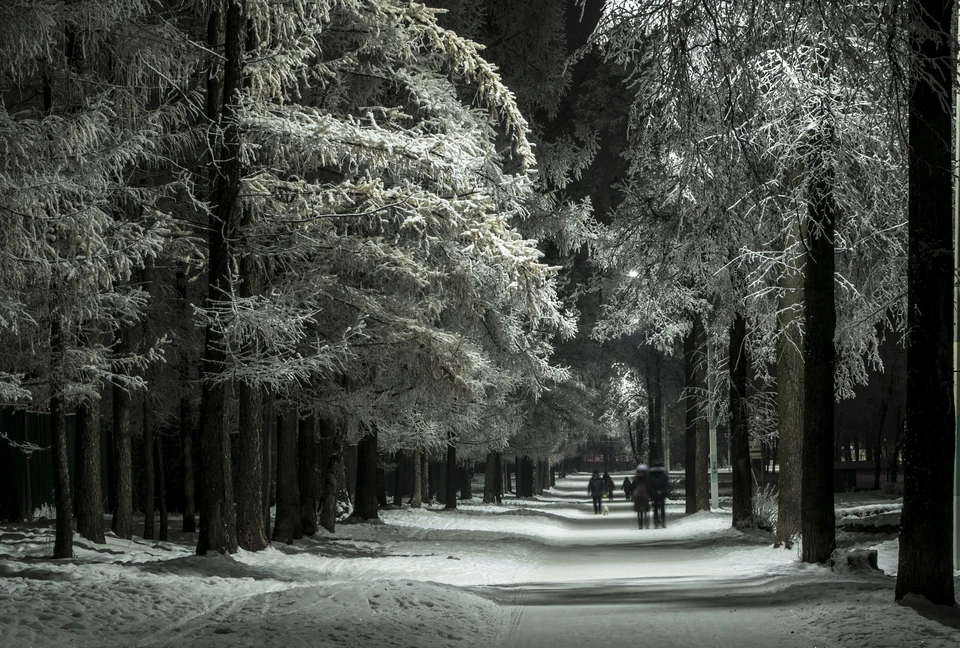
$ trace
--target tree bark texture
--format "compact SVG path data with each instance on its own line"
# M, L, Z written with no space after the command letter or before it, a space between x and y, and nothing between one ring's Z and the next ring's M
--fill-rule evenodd
M214 307L230 298L231 242L238 240L241 201L239 195L242 173L240 155L241 137L233 99L242 86L246 23L244 4L237 0L226 0L226 18L215 8L208 20L208 47L215 52L223 45L222 79L216 59L212 58L208 81L206 112L212 124L219 125L219 138L214 127L210 149L221 163L211 173L213 211L208 232L208 288L207 307ZM225 385L221 377L227 364L227 356L222 332L215 326L207 326L202 367L204 379L201 410L202 427L201 432L202 488L200 529L197 551L200 555L213 551L234 553L237 545L229 433L225 425L226 409Z
M952 557L953 482L956 424L952 386L953 306L952 301L954 285L952 214L952 152L950 148L953 125L950 102L956 77L956 56L952 49L951 20L956 5L952 0L911 0L907 5L911 15L910 49L913 56L909 100L908 280L908 329L906 395L906 429L903 450L904 489L896 599L916 593L939 605L955 605Z
M121 386L115 384L112 388L112 424L113 478L111 482L114 506L111 527L114 534L123 539L131 539L133 531L133 468L130 412L131 400L129 393ZM118 333L116 348L119 355L129 352L127 341L128 331L122 330Z
M155 481L156 483L154 448L154 426L153 405L148 394L143 397L141 412L142 412L144 465L144 481L143 496L144 524L143 537L149 540L154 540L156 528L155 523Z
M277 494L276 515L272 539L274 541L290 544L296 539L303 537L300 519L300 499L298 473L298 417L296 409L288 409L278 425L277 444Z
M264 529L265 536L270 537L271 513L272 502L271 498L274 473L273 460L273 447L276 436L276 416L274 410L275 395L269 391L262 394L261 423L262 452L261 501Z
M165 542L169 540L169 530L166 486L164 462L162 436L161 434L155 434L155 447L157 485L159 496L159 529L158 540Z
M178 406L179 426L179 433L182 451L183 471L183 507L182 532L196 532L196 507L194 461L194 442L193 415L190 394L187 390L180 397ZM176 288L181 317L190 317L187 293L187 275L185 269L178 268L176 279ZM188 354L182 353L179 369L180 379L183 385L188 385L194 372ZM116 387L114 393L116 398Z
M809 167L807 250L804 286L804 420L802 490L802 558L804 562L819 563L827 562L836 546L833 483L833 457L835 385L835 350L834 339L836 327L834 234L838 210L833 196L834 174L823 155L834 139L825 125L813 135L808 156Z
M411 508L421 508L423 501L423 489L422 484L423 478L422 451L416 448L412 453L412 466L413 472L411 497L410 495L409 504Z
M237 487L237 540L239 546L248 551L258 551L268 547L267 531L264 523L262 490L263 486L263 429L262 410L263 394L260 388L241 382L237 387L239 404L238 474L239 483Z
M803 448L804 367L803 342L800 326L803 315L803 274L800 268L803 261L800 226L795 224L788 233L784 243L787 259L787 266L780 278L781 293L778 304L777 375L777 408L779 425L778 456L779 467L778 494L777 544L790 544L793 537L802 533L801 520Z
M684 398L685 402L686 433L685 466L686 513L694 513L701 510L709 510L709 473L707 469L709 461L709 429L707 420L699 405L707 391L707 361L706 354L707 337L702 318L695 314L690 332L685 339L684 357L686 390Z
M352 517L364 520L379 520L378 512L377 489L377 475L378 453L377 432L375 428L369 430L360 440L358 444L356 484L354 510Z
M300 421L299 430L299 470L300 508L301 528L303 535L312 536L316 534L318 525L317 510L317 478L315 445L316 441L316 418L312 413Z
M655 350L650 349L651 362L646 375L647 396L648 404L648 423L647 428L649 440L648 455L648 461L665 461L665 450L664 445L666 441L663 436L662 414L661 361L659 353Z
M492 451L487 454L485 464L484 479L483 502L488 504L496 502L496 453Z
M457 459L456 446L452 436L448 441L447 454L445 468L445 509L450 510L457 508L458 472L457 469Z
M344 451L347 434L347 421L342 419L334 421L324 418L321 426L326 427L331 437L323 473L323 492L319 523L322 527L331 533L335 531L337 508L337 496L341 486L340 479L344 469Z
M77 496L77 531L80 535L97 544L105 544L103 520L103 511L101 481L101 460L99 414L99 402L89 403L84 402L77 406L75 418L76 443L75 464L75 481Z
M752 474L750 458L750 437L747 395L749 359L746 344L746 322L742 314L736 313L730 332L728 365L730 378L730 433L733 491L732 514L734 526L740 527L752 524L753 514L752 498L753 492Z
M62 336L62 324L58 313L51 313L50 338L52 365L51 394L49 403L51 422L51 432L55 503L56 507L56 524L54 554L54 559L73 558L73 529L72 522L73 510L67 449L66 416L61 392L62 388L60 372L64 348Z

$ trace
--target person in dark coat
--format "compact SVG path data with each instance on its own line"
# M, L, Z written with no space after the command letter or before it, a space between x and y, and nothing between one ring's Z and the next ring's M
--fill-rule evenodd
M612 500L615 487L612 477L605 471L603 478L604 484L608 499Z
M648 488L648 474L646 465L642 464L637 466L636 474L633 483L632 499L635 511L637 512L638 526L640 529L649 528L649 523L647 515L650 507L650 502Z
M587 490L593 501L593 505L595 514L600 514L602 509L602 500L606 487L603 478L601 478L598 471L594 471L593 475L588 483Z
M665 501L669 494L669 473L665 468L662 461L655 461L649 471L648 478L648 487L651 503L652 501L654 523L656 528L666 527L665 506Z
M632 495L633 485L628 475L624 480L622 484L622 489L625 495L626 500L630 501L632 499Z

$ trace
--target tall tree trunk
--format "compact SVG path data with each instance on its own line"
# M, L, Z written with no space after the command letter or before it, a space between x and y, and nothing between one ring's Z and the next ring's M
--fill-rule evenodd
M103 520L103 511L101 481L101 463L99 413L99 402L90 403L84 402L77 406L75 420L75 449L75 481L77 496L77 531L80 535L97 544L105 544Z
M684 396L686 425L685 471L685 490L687 494L685 507L688 514L703 510L709 510L709 474L707 470L709 459L709 430L706 417L702 415L699 403L706 393L707 385L706 347L707 341L706 331L701 316L695 314L690 332L684 340L684 356L686 391Z
M777 544L791 545L793 537L802 533L801 520L804 417L804 360L800 325L803 315L803 274L800 269L803 262L802 233L799 224L795 223L787 233L784 244L787 260L786 268L780 278L781 293L778 305L778 322L780 335L777 340L777 407L779 426L779 435L777 456L779 464L778 495Z
M179 429L181 442L184 471L183 478L184 498L182 532L196 532L196 511L194 457L194 442L193 415L189 395L184 395L179 401Z
M496 500L496 453L492 451L487 454L485 465L484 480L483 503L494 503Z
M445 469L445 509L450 510L457 508L457 491L458 483L456 446L451 434L448 438L447 455Z
M648 461L664 461L666 456L664 446L665 440L663 436L662 417L661 361L659 353L653 349L649 349L649 356L651 361L646 376L646 380L648 407L648 423L647 427L648 439Z
M143 448L144 452L144 499L143 503L144 509L144 526L143 537L151 541L155 539L155 487L154 426L153 406L149 394L145 394L142 403Z
M115 384L112 388L112 411L113 427L112 436L113 458L113 478L111 482L114 506L111 528L114 534L123 539L131 539L133 531L133 470L130 410L131 399L129 393L121 386ZM129 352L128 337L129 333L124 326L118 333L115 347L118 354L122 356Z
M208 232L208 265L209 273L207 306L213 308L231 298L232 242L238 240L241 211L240 191L242 174L240 153L241 141L239 122L233 100L242 86L246 30L245 4L237 0L226 0L226 17L217 8L211 13L208 23L208 47L216 52L223 43L222 79L216 59L212 58L207 91L207 117L220 129L214 129L210 148L220 163L211 170L213 190L213 211ZM202 507L197 553L202 555L210 551L235 553L237 544L229 432L225 424L226 410L225 385L221 377L228 362L222 330L210 324L207 328L202 367L204 380L201 409Z
M394 488L393 497L393 505L398 507L402 505L402 498L405 474L404 469L406 459L403 450L398 450L395 454Z
M883 437L885 422L889 406L888 400L884 399L881 403L881 415L875 442L873 449L874 471L874 490L879 490L881 486L881 472Z
M179 376L182 391L178 405L179 427L183 464L183 509L182 532L196 532L196 514L195 493L193 419L190 390L184 387L190 384L193 372L189 355L182 352L179 367ZM179 306L180 316L186 320L190 318L187 290L187 276L185 268L181 265L176 272L176 289ZM116 399L117 388L113 389Z
M732 512L733 524L738 527L752 524L753 515L752 504L752 480L750 456L750 436L747 400L748 372L749 359L746 344L746 321L740 313L736 313L730 332L729 350L730 400L731 461L733 472L733 495Z
M355 494L354 511L351 517L363 520L379 520L378 512L377 489L377 475L378 453L377 432L376 428L372 428L360 440L358 444L356 486Z
M262 490L263 486L263 431L262 408L263 393L261 388L242 382L237 386L239 398L239 411L238 468L239 482L237 486L237 539L239 547L249 551L258 551L267 547L269 543L264 523Z
M518 465L516 490L519 497L532 497L534 493L534 485L533 480L534 476L533 461L530 457L525 456L518 459Z
M273 465L273 442L276 436L276 416L274 410L275 395L271 392L262 393L261 424L262 450L261 501L264 533L266 537L270 537L271 509L271 496L274 472Z
M429 499L429 486L428 482L429 462L428 456L426 452L421 452L421 473L420 477L421 495L421 499L426 503Z
M278 424L277 445L277 495L276 516L272 540L288 544L303 536L300 521L300 499L298 473L298 417L296 409L288 409L282 416L282 421Z
M835 529L832 444L834 440L835 364L834 336L836 328L834 234L838 211L833 196L834 174L822 152L834 144L828 126L823 126L813 137L810 147L808 167L811 173L808 190L808 225L804 289L805 314L804 319L804 421L802 491L802 559L806 562L827 562L835 548Z
M951 139L953 125L951 107L957 65L950 25L955 7L954 0L911 0L908 5L911 15L910 48L913 56L909 99L908 314L906 435L903 449L904 489L896 595L897 601L909 593L922 595L937 605L955 605L952 557L953 526L953 501L956 422L953 394L952 332L954 275L953 261L952 194L953 177Z
M167 505L167 497L165 481L162 434L155 434L155 443L156 447L155 451L156 463L157 485L159 493L159 531L158 540L165 542L169 540L168 510Z
M411 495L409 501L410 508L421 508L423 501L423 489L422 484L423 478L422 451L416 448L412 453L412 467L413 471Z
M331 533L335 531L337 508L337 498L341 485L340 478L344 468L344 450L347 433L347 420L332 421L324 417L321 421L321 426L326 430L321 432L322 435L329 434L331 438L329 444L323 474L323 492L319 523L322 527Z
M303 535L312 536L316 534L318 522L317 513L317 478L315 445L316 431L316 416L312 413L300 421L299 440L299 469L300 509L301 527Z
M458 468L458 480L460 495L460 499L465 500L469 500L473 498L472 487L472 470L470 466L462 466Z
M51 423L51 433L56 515L56 524L54 554L54 559L73 558L73 530L72 521L73 509L70 485L70 478L67 448L66 419L62 394L61 374L64 350L62 324L59 314L55 312L51 314L50 333L50 347L52 362L51 370L52 374L50 389L51 393L49 403Z
M502 502L504 490L504 475L502 453L497 451L495 454L495 485L496 503L500 504Z

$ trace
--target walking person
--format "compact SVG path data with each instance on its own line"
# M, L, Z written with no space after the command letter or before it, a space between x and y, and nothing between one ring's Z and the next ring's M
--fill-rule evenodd
M598 471L594 471L593 475L588 483L587 490L592 499L595 514L600 514L602 509L602 500L606 487L603 478L601 478Z
M648 489L653 508L653 514L655 528L666 527L665 506L665 501L669 494L669 473L665 468L662 461L654 461L649 471L648 478Z
M632 499L635 511L637 512L638 526L639 529L649 528L648 513L650 506L650 501L648 487L648 476L647 467L644 463L637 466L636 473L633 483Z
M608 499L612 500L615 487L613 480L609 473L605 472L603 476L603 480L605 489Z
M632 497L633 484L628 476L625 477L621 487L625 495L625 500L630 501Z

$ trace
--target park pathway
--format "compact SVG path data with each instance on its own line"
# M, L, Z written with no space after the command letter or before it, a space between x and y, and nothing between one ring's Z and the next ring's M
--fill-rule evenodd
M809 583L791 583L792 576L746 566L736 568L736 553L743 545L712 538L685 539L659 529L638 530L630 503L621 498L610 504L610 516L589 515L575 521L578 533L543 549L546 555L532 582L486 589L486 595L511 609L510 622L503 644L509 648L619 646L771 647L788 648L813 646L814 627L801 636L792 608L790 587L809 588ZM562 479L552 494L567 498L590 514L591 504L585 497L587 475ZM682 509L668 510L668 528L682 516ZM614 477L618 486L624 475ZM623 534L624 527L636 533Z

